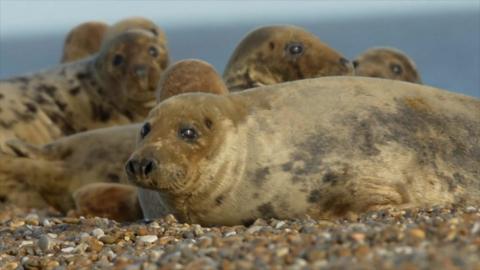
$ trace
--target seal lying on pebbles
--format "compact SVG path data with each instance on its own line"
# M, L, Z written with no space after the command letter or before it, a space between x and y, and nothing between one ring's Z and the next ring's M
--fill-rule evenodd
M117 124L125 124L142 120L155 103L154 94L161 72L166 68L168 57L167 53L159 48L156 37L151 33L141 30L131 30L121 34L105 45L97 56L83 60L58 66L48 70L25 76L0 81L0 143L12 138L18 138L36 144L46 143L54 139L81 131L110 126Z
M288 219L308 215L314 218L332 218L384 207L403 207L439 205L451 203L480 203L480 100L421 85L389 80L354 77L336 77L304 80L255 89L225 96L202 94L188 94L171 98L161 103L151 111L140 131L136 149L125 166L130 180L138 186L160 191L165 194L164 198L180 221L205 225L224 225L247 224L258 218Z
M62 63L70 62L78 60L93 55L99 51L106 32L109 26L106 23L97 21L92 21L83 23L75 27L68 33L64 43L63 54L61 60Z
M65 212L74 208L72 193L81 187L96 182L127 183L126 177L123 172L123 166L134 148L136 139L141 123L100 129L80 133L59 139L51 143L41 146L36 146L17 140L6 143L24 158L5 156L0 156L0 173L4 179L14 179L9 182L15 184L19 189L21 179L28 180L28 184L40 193L47 202L56 208ZM203 91L216 94L227 94L228 90L222 82L221 77L210 64L200 60L191 59L178 62L166 69L160 80L157 92L158 102L171 96L187 92ZM118 194L125 194L129 191L108 192L108 190L120 189L116 186L110 187L103 185L98 185L83 190L77 194L77 207L84 213L100 214L105 213L115 214L117 210L110 209L114 202L119 202L123 199ZM16 195L10 199L20 205L25 202L15 199L23 196ZM98 198L95 200L82 198L84 194L90 194L88 198ZM116 207L123 208L126 204L118 203ZM8 197L13 187L3 195ZM0 193L9 190L0 188ZM91 193L103 194L97 197ZM91 205L97 205L96 209L92 209ZM107 200L109 204L102 203ZM106 210L101 213L99 209ZM133 205L130 209L135 209Z
M400 50L392 48L371 48L359 55L353 62L355 69L355 75L359 76L374 77L406 81L421 84L421 78L414 62L410 57Z
M236 48L229 60L224 72L223 78L231 91L237 91L264 85L269 85L283 82L324 76L347 75L353 75L353 65L338 52L321 41L314 35L299 27L291 26L266 26L254 30L246 35Z

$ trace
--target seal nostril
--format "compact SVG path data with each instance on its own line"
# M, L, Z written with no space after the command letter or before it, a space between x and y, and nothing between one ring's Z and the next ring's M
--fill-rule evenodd
M133 160L129 160L126 165L125 168L126 171L128 175L135 175L135 167L134 162Z
M152 161L151 160L147 160L144 166L143 167L143 172L145 176L149 175L153 170L154 169L154 165Z
M339 58L341 59L339 60L342 65L346 66L351 62L347 59L342 57L343 58Z
M141 67L136 67L135 70L135 74L139 77L145 77L147 73L147 70L145 66L139 66Z

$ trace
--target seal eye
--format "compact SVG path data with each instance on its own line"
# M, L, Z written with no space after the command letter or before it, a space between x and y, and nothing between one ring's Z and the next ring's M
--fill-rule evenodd
M179 132L179 136L183 139L189 141L193 141L197 139L198 138L198 134L196 130L194 128L190 127L186 127L184 128L180 128Z
M294 56L298 56L302 54L304 51L303 45L300 43L289 43L291 44L287 44L286 49L289 54Z
M148 53L153 57L157 57L158 55L158 51L155 47L151 47L148 49Z
M152 35L156 36L158 35L158 31L154 28L150 29L150 31L154 34Z
M124 57L122 55L118 54L116 54L113 59L112 63L114 66L118 66L122 64L124 61Z
M395 74L398 75L402 74L403 70L401 66L397 64L391 64L390 67L391 71Z
M146 135L148 135L151 129L151 127L150 123L146 122L148 123L145 123L142 127L140 131L140 135L142 139L145 138Z

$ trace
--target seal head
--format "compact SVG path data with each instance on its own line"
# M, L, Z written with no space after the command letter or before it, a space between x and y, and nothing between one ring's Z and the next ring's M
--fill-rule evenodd
M157 102L160 102L172 96L190 92L205 92L215 94L227 94L229 91L227 87L220 76L212 65L204 61L196 59L187 59L178 62L171 66L162 74L157 92Z
M217 155L226 139L228 130L242 120L242 111L238 104L233 103L227 96L208 94L193 93L186 95L182 95L170 98L159 104L151 113L141 128L137 142L137 149L126 164L126 171L130 181L142 187L158 190L166 190L170 193L182 196L189 194L202 192L208 183L204 181L199 181L202 168L206 168L201 164L211 163L210 159ZM194 110L185 108L196 108Z
M223 76L230 90L235 91L265 85L275 84L283 82L324 76L347 75L353 75L353 66L347 59L312 34L299 27L291 26L266 26L254 30L246 35L236 48L225 69Z
M137 29L135 30L130 30L118 35L112 40L103 45L101 50L94 63L96 71L95 73L102 86L101 91L106 91L101 95L111 97L110 102L118 108L125 108L133 110L136 112L144 106L147 111L153 106L154 94L161 74L168 64L168 52L159 45L158 40L152 33L142 30Z
M353 62L355 69L355 75L358 76L373 77L397 80L399 80L421 84L422 82L419 73L413 60L406 54L398 49L390 48L371 48L359 55Z
M104 43L105 43L111 40L116 36L121 33L134 29L141 29L150 32L157 38L159 44L165 51L167 48L167 39L165 34L163 30L152 21L148 19L141 17L129 17L118 22L112 25L108 30L105 35Z
M63 51L63 55L61 59L61 63L72 62L89 56L94 54L98 52L101 46L103 39L108 28L108 24L98 21L89 21L81 24L73 28L67 35L64 45Z

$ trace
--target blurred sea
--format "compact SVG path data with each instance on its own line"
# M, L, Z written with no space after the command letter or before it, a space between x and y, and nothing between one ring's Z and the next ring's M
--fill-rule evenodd
M303 27L316 34L325 42L338 50L351 59L366 49L373 46L392 46L404 51L414 59L421 74L423 83L473 96L480 97L480 10L468 10L425 15L416 13L408 15L382 16L377 14L374 18L365 17L361 18L321 20L310 19L305 21L300 18L284 21L277 19L237 22L229 24L180 25L176 26L171 25L163 27L167 35L172 61L187 58L198 58L211 62L221 73L236 45L249 30L264 24L295 24ZM66 32L53 31L39 34L1 36L0 45L0 79L56 65L59 61ZM150 18L162 27L162 18Z

